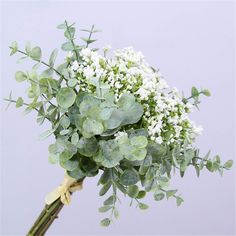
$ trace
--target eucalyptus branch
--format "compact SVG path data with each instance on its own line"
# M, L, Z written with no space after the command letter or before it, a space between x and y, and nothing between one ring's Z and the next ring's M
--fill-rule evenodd
M66 27L66 31L67 31L69 35L69 39L72 45L74 50L73 50L75 53L77 61L79 60L78 52L75 45L73 38L70 31L70 27L67 22L66 20L65 23Z
M40 110L36 108L31 106L31 104L23 102L22 105L29 107L34 110L38 112L38 114L39 114L45 117L46 119L52 123L54 123L49 119L51 118L49 118L40 112ZM17 103L17 101L12 99L4 98L3 100L7 101L11 103Z
M86 43L86 48L87 48L91 39L94 28L94 26L93 24L89 33L88 39Z
M50 106L51 104L52 106L57 108L57 106L52 103L43 93L42 96L49 104L50 102Z
M55 72L62 78L65 80L66 80L65 78L58 70L51 66L47 63L41 60L39 60L35 58L30 58L33 60L43 64L44 65L51 69ZM17 49L17 52L22 54L28 57L30 56L25 52L21 50ZM15 49L12 47L8 47L13 50Z

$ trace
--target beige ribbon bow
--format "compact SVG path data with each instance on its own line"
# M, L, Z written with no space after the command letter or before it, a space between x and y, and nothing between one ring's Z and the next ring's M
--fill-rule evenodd
M61 202L66 205L69 205L71 201L71 193L76 191L82 189L82 181L78 181L65 173L64 179L60 186L59 186L51 192L46 195L45 200L46 204L49 205L51 204L59 198L60 198Z

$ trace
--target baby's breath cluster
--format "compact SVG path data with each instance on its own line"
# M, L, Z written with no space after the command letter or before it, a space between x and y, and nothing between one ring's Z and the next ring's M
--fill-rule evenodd
M43 61L41 48L37 46L33 47L27 42L24 50L19 48L17 43L13 42L10 47L12 55L17 53L24 55L18 61L29 59L35 62L31 71L17 71L14 78L19 82L28 82L27 97L14 99L11 94L6 100L10 103L16 103L16 107L26 106L25 112L28 113L33 110L37 112L37 121L40 125L46 120L51 123L51 129L43 133L42 137L55 136L55 142L49 146L49 163L59 164L69 176L78 181L101 174L98 184L101 185L100 196L110 194L99 209L101 213L110 212L109 216L100 221L102 226L108 226L114 219L120 217L116 205L120 202L118 191L131 198L131 205L134 201L140 209L147 209L148 205L142 202L147 192L152 192L155 200L174 198L178 206L184 201L175 189L170 189L170 179L177 170L182 177L189 166L193 166L198 176L204 167L211 172L218 171L221 175L224 169L229 169L234 163L230 160L222 164L219 156L217 155L210 159L209 152L204 156L200 156L200 150L194 146L196 137L201 133L202 128L189 119L189 115L200 102L200 95L210 96L210 92L206 89L199 89L192 87L191 94L187 97L183 96L177 89L168 87L160 72L152 67L146 62L142 53L134 50L130 47L113 51L109 45L99 51L90 45L96 41L93 37L98 31L92 26L90 30L81 30L88 33L88 37L82 37L82 43L75 42L75 26L66 21L57 27L63 30L66 41L62 44L61 49L66 52L64 61L55 67L58 50L54 48L47 63Z
M186 139L191 143L195 141L196 136L200 134L202 130L201 126L196 126L194 122L189 119L188 115L193 109L193 105L189 101L183 102L183 98L176 88L170 89L160 73L148 65L142 53L134 51L132 47L114 51L114 55L107 55L111 47L103 47L103 56L89 48L82 49L80 52L82 63L79 63L77 60L71 61L70 71L77 79L82 91L94 92L96 88L96 83L108 83L112 92L113 91L117 100L125 93L129 93L134 94L138 101L143 105L144 113L140 124L142 128L147 128L150 139L160 144L165 143L168 145L183 144ZM69 52L66 60L71 59L72 52Z

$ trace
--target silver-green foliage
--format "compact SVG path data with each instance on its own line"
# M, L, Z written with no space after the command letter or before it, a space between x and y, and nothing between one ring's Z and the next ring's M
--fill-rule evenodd
M88 38L81 38L85 44L76 44L75 39L75 27L66 21L57 27L63 30L66 41L62 45L62 50L72 51L72 57L62 64L55 66L58 50L54 48L47 63L42 60L42 50L37 46L33 47L27 42L24 51L19 49L17 43L13 42L10 47L12 55L18 53L24 55L19 61L30 59L36 63L30 72L17 71L15 75L16 82L27 82L29 86L27 92L29 102L25 102L22 96L15 100L10 95L7 101L16 103L16 107L26 106L25 114L33 110L37 112L37 121L40 125L47 119L51 124L51 129L42 134L42 139L53 134L55 138L55 143L49 146L49 161L54 164L58 163L72 177L76 179L95 176L99 171L103 172L98 184L102 185L99 195L110 194L99 211L103 213L110 211L112 216L101 221L101 226L109 226L114 217L118 219L119 215L116 205L119 200L117 192L119 191L128 196L135 201L140 209L145 210L149 206L139 201L149 192L153 192L155 201L159 201L165 198L175 198L178 207L184 200L177 194L177 190L169 190L169 184L172 173L177 169L182 177L189 166L194 166L199 177L201 169L205 168L212 172L218 171L221 175L224 169L230 169L233 163L231 159L222 165L218 155L209 160L209 153L204 157L200 157L199 150L189 145L187 141L184 149L166 144L160 145L150 140L147 131L143 126L141 119L143 114L143 106L137 102L134 94L124 93L117 101L107 85L98 81L91 79L91 83L95 88L93 93L84 92L80 88L85 78L72 76L69 67L74 60L83 63L80 56L80 50L88 46L95 41L91 36L98 31L92 26L91 30L81 30L89 33ZM196 106L199 102L199 94L210 95L208 90L198 91L194 86L189 100L193 98ZM117 131L125 131L127 135L116 138ZM43 65L46 69L40 69ZM183 102L187 101L183 97Z

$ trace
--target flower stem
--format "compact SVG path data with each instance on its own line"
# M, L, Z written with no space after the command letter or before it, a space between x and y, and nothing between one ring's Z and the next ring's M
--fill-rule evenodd
M61 198L59 198L49 205L46 204L44 208L29 231L27 234L27 236L41 236L45 235L45 234L54 221L54 220L58 218L58 215L64 205L61 200ZM81 187L84 179L84 176L83 178L78 180L71 186L69 187L74 187L80 185ZM70 191L69 189L70 195L72 195L72 194L75 190Z
M27 234L27 236L43 236L54 221L57 218L60 211L63 207L64 206L59 197L56 201L49 205L45 205L44 209L42 211L37 219Z

